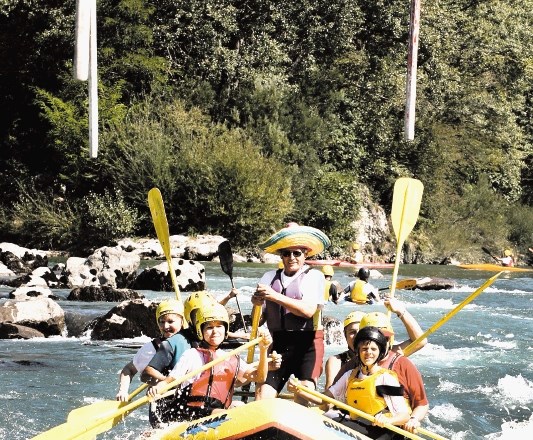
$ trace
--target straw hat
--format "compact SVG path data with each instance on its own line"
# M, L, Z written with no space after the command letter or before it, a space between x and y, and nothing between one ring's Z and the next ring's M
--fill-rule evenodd
M276 253L283 249L290 248L303 248L307 249L307 256L312 256L320 253L330 246L331 243L328 237L321 231L315 228L307 226L302 226L295 223L289 223L287 226L274 234L265 242L259 245L263 249L268 253Z

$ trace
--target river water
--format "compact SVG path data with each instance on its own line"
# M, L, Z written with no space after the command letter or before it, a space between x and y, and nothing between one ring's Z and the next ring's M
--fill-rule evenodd
M504 274L480 296L432 335L427 346L411 357L423 375L430 404L430 410L424 425L427 429L454 440L467 439L533 439L533 274L529 273ZM127 344L146 342L148 338L104 342L81 338L65 337L31 340L0 340L0 440L17 440L26 439L64 422L70 410L105 399L113 400L117 389L118 372L132 357L135 351ZM401 265L398 278L427 276L454 279L458 287L451 290L429 291L397 291L396 296L406 302L408 309L419 321L423 329L427 329L450 311L494 273L471 271L448 266ZM256 264L239 264L234 267L234 281L240 292L240 305L245 314L251 310L250 297L259 278L268 267ZM105 439L131 439L139 437L149 426L146 408L141 406L111 431L98 436ZM105 314L114 304L108 303L83 303L62 301L61 306L69 313L86 319ZM218 295L230 291L229 279L216 263L206 263L207 284L210 291ZM342 320L355 306L349 302L337 305L330 303L325 307L325 314ZM352 270L337 268L335 278L345 287L351 279ZM383 278L370 280L378 287L390 285L392 270L381 270ZM397 340L403 340L406 334L400 321L392 315ZM169 297L171 293L142 291L148 299L157 300ZM346 347L341 343L326 346L327 355L343 351ZM383 311L383 305L365 306L365 311ZM141 384L137 376L130 391ZM0 287L1 296L12 289ZM64 297L70 292L60 290L57 294Z

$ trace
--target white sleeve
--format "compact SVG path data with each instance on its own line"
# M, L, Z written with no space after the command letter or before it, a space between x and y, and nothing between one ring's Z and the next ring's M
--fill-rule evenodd
M390 412L394 415L401 413L408 413L409 409L408 405L403 396L393 396L385 395L384 398L386 402L388 408ZM376 380L376 386L381 385L386 385L399 387L400 385L397 378L387 373L386 373L379 376Z
M168 375L175 379L178 379L190 372L200 368L204 365L200 353L196 349L192 348L185 351L182 355L177 363L170 372ZM201 375L199 374L195 376L182 383L179 387L184 387L189 384L194 382Z
M151 341L144 344L137 352L134 356L132 362L135 367L140 374L143 371L156 353L156 349Z
M336 382L327 389L331 392L335 399L345 403L346 401L346 394L348 382L349 377L353 370L349 370Z
M325 279L323 273L315 269L311 269L303 279L301 285L301 289L303 293L302 300L309 303L320 305L324 304L324 299Z

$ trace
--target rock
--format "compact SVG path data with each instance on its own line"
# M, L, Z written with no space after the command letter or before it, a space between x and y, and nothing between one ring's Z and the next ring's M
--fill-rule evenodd
M454 280L441 278L436 278L424 277L426 278L417 279L416 285L414 289L427 290L442 290L451 289L455 287L456 285Z
M22 300L9 300L0 306L0 322L5 323L11 323L30 327L40 331L47 337L53 335L63 335L66 331L64 311L56 302L49 298L41 297Z
M22 286L9 293L9 298L21 301L26 299L40 297L49 298L54 300L58 300L60 298L53 293L48 287L38 286Z
M341 345L345 343L344 330L341 323L338 319L327 316L323 316L322 322L324 329L324 343L327 345L335 344L336 345Z
M136 291L131 289L118 289L108 286L87 286L83 287L77 287L72 290L67 298L68 300L92 302L96 301L115 302L119 302L131 299L140 299L144 297Z
M120 288L129 287L135 279L137 270L140 264L140 258L138 254L127 252L119 247L105 247L97 249L91 256L86 259L76 257L72 257L67 260L65 272L68 278L68 287L101 286L109 286L115 288Z
M25 273L29 273L38 267L48 267L48 258L46 252L33 249L29 249L21 247L15 244L3 242L4 243L0 243L0 261L10 270L17 274Z
M205 269L203 265L194 261L179 259L172 259L172 265L176 275L176 280L180 291L196 291L205 290ZM174 291L168 269L168 264L165 262L151 268L144 269L137 277L132 287L138 290L170 291Z
M0 260L0 277L14 277L16 274L11 270L2 262Z
M125 301L114 307L105 315L91 322L86 329L91 331L91 339L96 340L106 340L130 338L138 337L144 335L154 338L160 335L159 329L155 319L155 312L157 304L145 299L137 299Z
M0 339L21 339L42 338L46 336L43 333L37 330L30 327L15 324L7 323L0 323Z

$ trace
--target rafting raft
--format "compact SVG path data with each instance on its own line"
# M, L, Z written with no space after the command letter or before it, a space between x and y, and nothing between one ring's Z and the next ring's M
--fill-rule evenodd
M150 440L175 440L179 439L196 440L209 440L240 439L257 440L261 439L284 440L328 440L341 439L370 440L370 438L342 425L314 410L284 399L277 398L255 401L200 419L189 422L175 423L152 433Z
M458 267L465 269L471 270L488 271L498 272L502 271L523 272L533 272L533 268L521 267L508 267L490 263L484 263L482 264L466 264L458 265Z

